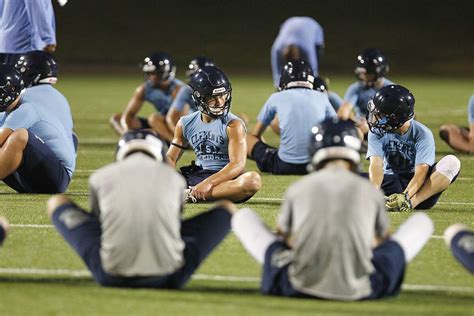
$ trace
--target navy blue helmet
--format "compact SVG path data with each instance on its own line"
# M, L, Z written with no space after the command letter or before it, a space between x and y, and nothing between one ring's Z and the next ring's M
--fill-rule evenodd
M358 79L361 80L361 74L371 75L375 78L371 81L375 81L379 78L384 76L389 70L389 65L387 59L384 55L379 49L375 48L367 48L358 54L356 61L355 74Z
M174 62L168 54L163 52L157 52L150 55L144 58L142 65L142 72L149 74L157 74L162 81L170 80L174 79L176 72L176 66Z
M47 52L39 50L33 50L35 51L30 51L20 57L14 66L22 75L26 88L40 84L54 84L57 82L58 72L58 64L56 58L51 54Z
M189 78L190 77L199 69L206 66L216 66L216 65L213 60L205 56L197 56L191 60L188 66L188 71L187 69L186 74Z
M351 162L355 170L360 162L360 157L359 150L361 146L361 140L354 122L350 120L340 120L333 118L335 119L327 119L319 125L312 128L311 133L311 142L309 147L309 151L311 158L311 167L315 170L322 168L327 161L337 159L343 159Z
M191 78L189 85L193 89L192 97L195 103L201 112L212 117L218 117L227 115L230 109L232 98L232 89L230 81L222 70L214 66L204 66L195 72ZM211 103L216 103L218 99L223 99L223 104L217 106Z
M0 65L0 112L4 112L20 95L24 87L24 83L21 75L19 71L12 66L4 65Z
M398 85L388 85L378 90L372 99L369 101L368 106L367 122L371 131L379 136L383 135L387 132L393 132L400 127L407 121L414 117L414 111L415 99L412 93L405 87Z
M302 60L294 60L286 63L282 71L280 79L279 90L284 90L292 88L304 88L313 89L314 78L312 70L310 66L306 61Z
M124 159L128 156L132 154L137 152L141 152L146 154L160 162L166 162L166 153L167 149L165 144L160 138L153 130L147 129L140 129L138 130L131 130L125 133L121 138L117 146L116 153L116 160L119 161Z
M327 84L325 80L319 76L316 76L314 79L313 88L314 90L319 91L327 94L328 90Z

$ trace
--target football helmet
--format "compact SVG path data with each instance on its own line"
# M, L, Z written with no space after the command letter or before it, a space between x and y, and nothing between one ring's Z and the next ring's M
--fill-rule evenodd
M166 153L167 149L165 144L153 130L147 129L141 129L137 130L131 130L127 132L123 135L118 143L116 151L116 160L120 161L124 159L128 156L134 153L138 152L142 152L152 157L158 161L162 162L166 162Z
M288 89L293 88L304 88L313 89L314 79L313 72L311 68L307 62L303 60L294 60L286 63L283 69L281 74L279 87L279 91Z
M407 121L414 117L414 111L415 99L412 93L405 87L398 85L388 85L378 90L372 99L368 103L368 108L367 121L370 131L381 137L387 132L393 132L400 127Z
M357 130L353 121L347 120L340 120L333 118L335 119L327 119L319 125L312 128L311 133L311 142L309 147L309 151L311 159L310 169L317 170L323 167L328 160L341 159L349 161L353 166L354 171L358 166L360 162L360 157L359 150L361 146L361 141Z
M389 70L389 65L387 59L379 49L375 48L368 48L359 53L356 60L356 66L354 71L356 76L358 80L363 82L367 86L372 87L377 79L384 76Z
M19 71L12 66L4 65L0 65L0 112L4 112L20 95L24 87L24 83L21 75Z
M143 72L147 74L157 74L162 81L171 80L175 78L176 70L176 66L174 62L168 54L163 52L157 52L150 55L145 58L142 63L141 67Z
M191 60L188 66L188 71L187 69L186 74L189 78L190 77L199 69L206 66L216 66L213 60L205 56L197 56Z
M214 66L204 66L195 72L191 77L189 85L193 89L192 96L193 100L201 112L212 117L226 116L230 110L232 98L232 89L230 81L222 70Z
M313 89L327 94L328 90L327 84L325 80L319 76L316 76L315 78L314 76Z
M58 64L56 58L52 54L39 50L33 50L35 51L30 51L19 57L18 61L16 62L15 67L22 75L26 88L40 84L54 84L57 82L58 72Z

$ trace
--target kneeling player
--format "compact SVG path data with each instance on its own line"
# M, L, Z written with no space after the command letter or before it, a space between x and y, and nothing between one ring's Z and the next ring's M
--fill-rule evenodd
M193 91L192 96L200 111L182 117L176 127L174 137L167 155L172 165L176 165L186 145L190 144L194 151L197 159L197 164L181 168L182 173L186 180L189 187L186 200L194 202L201 200L210 201L220 199L226 199L236 202L242 202L248 199L258 191L261 185L260 175L255 172L245 172L247 147L245 125L238 117L229 112L231 104L231 85L226 75L219 68L212 66L205 66L197 71L192 77L189 84Z
M415 100L411 92L402 86L396 85L390 85L378 90L368 105L368 122L370 130L368 138L368 146L367 157L370 161L369 172L370 181L382 189L388 197L387 208L393 211L407 211L413 209L429 209L435 205L443 191L454 181L460 170L460 162L458 158L452 155L447 155L435 164L435 145L432 133L426 126L413 119L415 114L414 110Z
M83 260L98 283L104 286L154 288L179 288L183 286L206 257L226 236L230 228L230 216L223 203L206 212L184 221L180 220L183 205L184 179L171 167L164 163L165 155L162 142L150 131L138 130L126 133L120 141L116 155L116 162L104 167L93 173L90 179L90 192L91 212L86 212L66 197L60 195L51 198L48 203L48 212L56 228Z
M247 208L237 211L233 207L232 229L248 251L258 262L264 264L261 291L265 294L298 297L309 297L339 300L375 299L395 295L400 291L406 264L412 260L429 239L434 227L429 217L420 212L407 220L392 237L388 237L389 219L385 211L383 194L368 181L356 173L360 158L358 151L361 144L357 131L353 123L348 121L335 122L330 120L313 129L311 144L312 166L315 171L291 185L286 192L278 222L278 235L273 234L253 211Z

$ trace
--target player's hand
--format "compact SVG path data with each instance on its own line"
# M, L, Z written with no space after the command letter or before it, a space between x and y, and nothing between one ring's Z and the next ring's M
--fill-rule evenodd
M395 193L386 198L386 203L385 205L387 209L387 211L401 211L403 212L412 210L412 206L410 201L406 194L404 193Z
M54 53L56 50L56 45L54 44L49 44L47 45L42 49L46 52L50 53Z
M191 194L196 198L199 200L206 200L206 198L210 197L212 190L213 187L211 183L205 180L191 188Z

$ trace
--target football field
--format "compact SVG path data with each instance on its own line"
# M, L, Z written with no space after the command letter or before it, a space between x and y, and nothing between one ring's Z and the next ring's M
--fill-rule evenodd
M10 234L0 251L0 314L5 315L102 315L107 314L212 315L430 315L474 315L474 277L457 262L446 247L442 238L444 230L455 222L465 223L474 229L474 155L456 154L462 162L461 173L456 181L441 197L439 203L427 213L434 220L435 232L424 249L407 268L402 293L395 298L369 302L337 302L303 299L291 299L263 296L259 294L260 268L245 251L232 233L203 264L194 277L183 290L138 290L102 288L95 284L82 263L51 225L46 213L47 195L17 194L2 183L0 187L0 215L7 217L11 224ZM88 178L93 171L112 161L118 137L109 126L108 119L111 114L123 110L134 90L142 80L140 75L115 74L111 75L64 75L56 87L69 99L80 143L75 174L68 192L80 206L88 207ZM415 77L389 77L395 82L409 88L415 96L416 119L428 126L434 132L437 149L436 160L453 151L438 137L438 127L444 123L467 125L467 102L474 89L474 80ZM233 75L229 76L233 86L233 101L231 111L236 114L245 113L250 118L249 129L255 124L255 119L263 103L274 90L269 76ZM274 227L282 197L287 188L298 176L277 176L262 174L262 189L244 206L253 208L263 217L270 227ZM331 89L342 96L354 78L333 76L331 80ZM210 204L186 204L184 216L188 217L209 208ZM390 213L393 231L411 214L405 213ZM193 158L192 151L186 151L179 164L188 164ZM278 145L278 139L268 130L264 136L271 144ZM152 111L152 105L145 104L140 114L147 115ZM247 161L247 170L257 170L254 161Z

